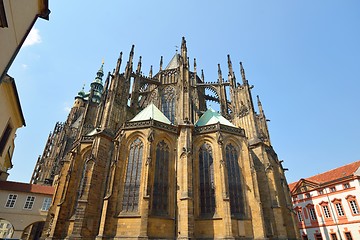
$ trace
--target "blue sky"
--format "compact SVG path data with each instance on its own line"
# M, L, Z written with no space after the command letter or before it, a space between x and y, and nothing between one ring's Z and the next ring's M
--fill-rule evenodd
M359 137L360 133L359 123L360 115L359 107L360 5L359 1L306 0L302 1L248 1L238 0L216 1L211 0L153 1L126 1L122 0L90 1L50 0L50 21L39 19L35 25L36 33L29 37L28 45L23 47L8 72L16 81L27 126L18 130L13 161L14 167L10 172L9 180L29 182L37 157L41 155L48 135L57 121L64 121L76 95L85 82L87 89L104 59L104 70L108 72L115 68L119 52L123 51L126 60L132 44L135 44L135 65L140 55L144 58L142 72L147 74L151 64L158 72L160 56L164 56L164 66L170 60L181 42L181 36L186 36L189 58L197 58L197 69L204 69L206 81L215 81L217 77L217 63L221 64L223 73L227 73L227 54L231 55L237 78L240 79L239 62L243 62L248 80L253 86L253 96L260 95L269 123L271 141L280 159L284 159L284 167L289 168L287 178L290 183L360 159Z

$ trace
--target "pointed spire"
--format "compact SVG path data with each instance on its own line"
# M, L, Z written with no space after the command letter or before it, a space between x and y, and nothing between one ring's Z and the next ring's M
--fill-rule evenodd
M245 71L243 67L242 62L240 62L240 69L242 78L243 84L247 84L246 76L245 75Z
M205 81L204 72L202 68L201 70L201 78L204 83Z
M117 64L115 71L115 74L118 75L119 73L122 61L122 54L124 53L120 52L120 55L118 59Z
M222 74L221 68L219 63L218 65L218 80L221 84L223 82L222 79L223 81Z
M126 78L128 78L130 75L132 71L133 64L134 48L135 47L133 44L130 52L129 55L129 60L128 60L126 68L125 73Z
M229 53L227 56L228 60L228 65L229 73L228 75L230 84L232 87L236 87L236 79L235 75L233 71L232 63L230 57Z
M149 78L152 78L153 72L153 67L151 64L149 74Z
M163 56L161 56L160 61L160 71L162 71L163 65Z
M261 101L260 100L259 95L257 95L257 102L260 114L263 115L264 115L264 113Z
M197 70L196 58L194 58L194 71L196 74Z
M140 74L141 70L142 61L142 57L140 55L139 60L136 72L138 74Z
M186 42L185 37L182 37L181 50L181 54L183 61L186 61L183 64L188 67L188 63L187 52Z

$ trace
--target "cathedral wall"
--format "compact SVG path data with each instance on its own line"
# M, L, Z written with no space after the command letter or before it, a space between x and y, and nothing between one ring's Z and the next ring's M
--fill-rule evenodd
M165 219L153 217L149 217L148 228L148 237L152 237L163 238L171 239L174 238L175 232L175 224L174 219Z
M141 217L139 216L135 217L134 215L134 217L130 217L126 218L127 217L122 218L118 218L117 223L116 237L138 237L140 234L140 230L139 226L141 225Z

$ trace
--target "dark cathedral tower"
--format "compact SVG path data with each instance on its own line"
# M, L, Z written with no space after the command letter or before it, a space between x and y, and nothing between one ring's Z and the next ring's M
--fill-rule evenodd
M135 70L133 65L134 45L131 50L124 72L120 72L122 57L121 53L113 73L109 73L103 83L103 65L98 72L89 93L79 92L66 122L57 124L47 143L43 155L39 158L31 182L39 184L54 184L56 190L43 235L43 239L261 239L297 239L298 233L291 208L290 196L282 165L271 145L265 115L258 97L258 113L256 113L249 85L243 67L240 63L242 83L237 83L231 61L228 55L228 79L224 80L222 71L219 64L217 81L205 83L203 71L198 77L195 60L191 71L185 39L183 37L180 52L175 55L164 69L162 57L159 72L153 75L152 66L148 76L143 75L141 69L141 56ZM220 113L206 107L207 100L219 102Z

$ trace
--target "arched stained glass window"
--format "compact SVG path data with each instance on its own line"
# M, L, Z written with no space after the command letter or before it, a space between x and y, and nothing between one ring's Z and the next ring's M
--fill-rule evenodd
M122 205L122 212L133 212L138 210L140 184L140 181L142 164L143 144L140 139L136 139L130 146L128 161L126 172L125 182Z
M156 161L155 166L154 185L153 190L152 207L152 213L155 215L168 215L168 207L169 185L169 147L163 140L157 144L156 151Z
M238 154L235 148L231 143L226 146L226 164L228 176L229 193L231 213L232 215L236 215L241 217L245 217L245 209L243 192L240 168L238 162Z
M176 106L175 101L176 96L175 95L175 89L172 87L169 86L165 88L161 98L162 107L162 111L167 118L173 123L175 122L175 110Z
M199 154L199 160L200 194L200 213L203 215L213 215L215 212L215 200L214 177L214 168L213 163L212 150L210 144L205 143L200 147Z

